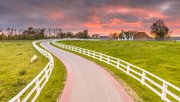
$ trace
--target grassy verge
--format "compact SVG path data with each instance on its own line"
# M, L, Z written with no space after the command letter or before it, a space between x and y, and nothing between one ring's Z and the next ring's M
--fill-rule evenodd
M165 76L164 80L165 79L167 78L176 84L179 85L178 78L179 80L179 72L178 68L179 64L176 60L180 60L180 56L178 56L179 43L167 42L137 42L139 41L127 42L107 41L63 41L63 43L64 43L81 47L97 51L116 57L122 55L121 58L134 64L138 66L144 66L143 68L150 71L150 72L157 73L159 73L155 75ZM160 97L155 94L147 88L143 86L138 82L134 79L117 69L104 63L84 55L73 52L74 53L89 59L95 62L100 65L106 69L115 77L119 80L123 81L129 85L143 100L143 101L150 102L161 102L161 101ZM173 66L169 69L163 66L165 66L169 67L173 64L176 66ZM148 62L151 62L151 69L148 67L150 66ZM157 63L159 68L161 69L157 69ZM173 79L174 76L177 80ZM158 61L158 59L160 60L162 61ZM168 75L171 74L171 76Z
M57 100L59 96L62 92L64 87L66 76L66 72L65 67L61 61L56 57L53 54L54 62L54 68L49 80L46 84L36 101L37 102L57 102ZM41 47L40 44L41 43L36 44Z
M0 41L0 102L6 102L12 98L14 96L28 84L31 80L35 78L48 62L48 59L45 59L32 45L32 41ZM38 58L35 62L31 63L30 61L34 54L38 56Z

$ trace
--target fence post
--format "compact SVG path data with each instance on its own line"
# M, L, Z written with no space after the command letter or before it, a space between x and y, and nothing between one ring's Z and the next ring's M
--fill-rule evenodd
M46 67L45 74L46 80L47 82L49 78L48 75L48 71ZM50 67L51 70L51 63L49 67Z
M75 52L79 51L78 50L76 46L75 48Z
M119 68L119 67L120 63L119 65L120 61L118 58L117 62L117 66L115 67Z
M20 97L19 97L14 101L10 101L13 102L20 102Z
M36 83L36 91L38 95L40 92L40 86L39 79L37 79L35 83Z
M75 52L79 51L78 50L77 46L76 48L75 46Z
M88 49L88 56L90 56L90 51Z
M93 52L93 58L95 58L95 52Z
M78 48L77 47L77 52L81 53L80 52L80 49Z
M77 52L81 51L80 50L77 46Z
M79 48L79 53L81 53L81 48Z
M17 102L20 102L20 97L18 97Z
M74 47L74 51L76 52L76 47Z
M48 56L46 52L45 51L45 56L47 59Z
M68 47L68 50L72 49L71 48L70 44Z
M102 61L102 53L100 53L100 61Z
M141 84L144 85L145 84L145 80L146 74L144 70L142 74Z
M72 45L71 48L72 52L74 49L74 47Z
M129 74L130 66L131 65L127 64L127 74Z
M162 90L162 94L161 98L164 102L165 101L167 100L166 96L167 92L166 94L167 88L168 87L166 83L163 82Z
M84 48L83 50L83 54L86 55L85 50Z
M110 59L108 55L107 60L107 64L110 64Z

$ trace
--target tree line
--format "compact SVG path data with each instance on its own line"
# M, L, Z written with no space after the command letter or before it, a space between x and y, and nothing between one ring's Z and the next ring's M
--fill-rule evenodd
M98 38L99 36L99 34L93 34L91 37L88 33L88 30L84 30L76 33L74 34L71 32L62 32L62 29L57 28L53 29L37 28L30 27L26 29L15 30L17 29L10 28L6 29L6 33L3 32L1 28L0 31L0 40L33 40L44 39L61 38L81 38L85 39L90 38Z

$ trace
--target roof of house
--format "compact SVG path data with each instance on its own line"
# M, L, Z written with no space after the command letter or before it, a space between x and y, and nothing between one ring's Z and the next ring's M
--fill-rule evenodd
M134 38L137 39L144 39L151 38L144 32L137 32L136 34L135 32Z
M129 37L130 36L134 35L134 33L130 31L122 31L119 36L121 37L123 33L124 34Z

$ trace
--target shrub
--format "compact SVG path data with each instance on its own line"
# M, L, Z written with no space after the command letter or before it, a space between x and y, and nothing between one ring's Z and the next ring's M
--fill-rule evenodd
M22 69L19 73L19 75L24 75L28 72L27 71L23 69L23 71Z
M18 77L18 81L12 84L13 87L25 86L27 83L24 79L19 79Z

